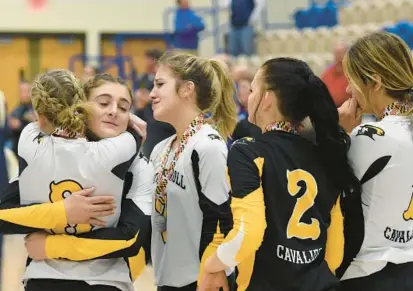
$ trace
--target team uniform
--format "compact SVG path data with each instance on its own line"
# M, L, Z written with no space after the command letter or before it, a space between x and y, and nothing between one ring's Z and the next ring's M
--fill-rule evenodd
M233 144L228 155L228 172L231 185L231 207L235 225L217 251L218 258L227 266L237 266L237 291L305 291L334 290L339 282L330 269L335 269L341 262L340 244L339 235L341 230L342 217L338 201L339 191L329 181L327 174L319 161L317 149L313 143L295 133L293 127L287 127L288 123L276 123L273 128L256 138L243 138ZM333 235L337 241L331 247L327 245L327 238L331 236L330 232L335 232Z
M349 227L358 227L357 231L347 232L346 237L346 242L353 251L352 257L348 258L349 266L342 277L342 285L344 290L413 290L413 282L411 275L413 268L413 179L413 138L410 117L395 114L406 112L412 105L395 102L384 111L384 118L377 122L368 123L355 128L351 134L352 142L349 154L349 158L354 168L355 173L362 183L361 206L362 211L357 215L350 215Z
M0 211L1 231L7 233L27 233L42 229L48 229L57 235L47 237L46 252L49 260L39 261L29 261L24 277L29 286L36 284L43 284L42 279L83 281L90 285L104 285L124 291L133 290L132 281L145 264L144 250L138 253L150 228L151 196L153 190L151 182L153 168L143 156L137 154L137 140L129 133L125 133L115 138L104 139L97 142L87 142L85 138L73 139L43 135L35 122L25 128L20 139L19 151L20 159L20 176L18 181L20 190L19 202L26 205L37 203L43 204ZM116 213L107 219L108 228L99 228L89 225L68 225L66 220L63 199L73 192L89 186L95 186L94 195L102 195L113 194L117 203ZM17 180L11 185L2 202L2 208L10 208L16 201Z
M175 135L159 143L154 149L151 156L155 171L154 184L158 186L153 201L151 254L155 277L155 282L159 290L172 290L176 289L192 291L196 290L200 272L205 261L215 250L224 237L232 227L232 222L229 204L229 186L225 175L226 168L227 146L217 131L208 124L204 124L202 118L196 118L184 134L184 138L174 153L171 147ZM163 190L159 187L160 179L166 179ZM164 172L170 170L170 176L163 176Z

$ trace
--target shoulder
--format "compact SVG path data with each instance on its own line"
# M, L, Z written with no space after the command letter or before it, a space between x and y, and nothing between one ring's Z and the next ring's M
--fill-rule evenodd
M135 158L132 164L129 169L129 173L130 171L134 177L135 180L138 179L142 182L149 181L149 183L152 183L152 179L154 170L152 163L140 152Z
M229 151L228 158L229 161L238 160L250 160L252 161L259 156L256 154L257 150L256 149L258 144L256 139L251 137L244 137L234 142L231 146L231 147Z
M134 171L136 172L138 168L139 169L147 167L150 163L148 159L144 156L142 152L139 152L137 156L134 159L130 167L130 170L128 171Z
M363 140L376 141L376 140L380 141L385 135L385 131L381 122L372 122L364 124L358 126L352 131L351 136L352 140L358 141Z
M26 136L34 134L38 134L40 133L40 129L38 123L36 122L32 122L25 126L22 131L21 136Z
M401 127L396 124L387 123L383 121L377 122L370 122L359 126L354 129L350 135L351 139L351 145L350 150L355 150L359 148L371 148L371 147L383 149L389 147L393 148L395 140L400 134Z
M18 149L19 155L22 157L26 157L27 154L31 155L32 154L33 154L36 148L41 144L45 137L49 137L47 135L40 131L40 129L37 123L38 122L33 122L24 127L24 128L19 138Z
M194 150L198 152L201 155L207 154L208 155L212 155L221 153L227 155L228 150L226 144L224 140L218 132L209 125L205 125L194 137L195 139L194 146Z
M356 173L356 175L360 177L372 163L388 159L389 157L393 156L400 142L400 138L405 138L399 133L397 133L400 129L391 124L387 124L382 121L374 122L364 124L357 127L351 132L351 143L348 155L350 161Z
M151 153L150 158L149 160L151 161L155 160L162 154L166 147L170 142L170 141L176 137L175 133L174 135L171 136L163 140L155 145Z

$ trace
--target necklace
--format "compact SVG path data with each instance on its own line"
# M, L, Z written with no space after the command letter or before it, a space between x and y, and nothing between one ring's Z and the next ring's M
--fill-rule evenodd
M297 133L302 126L301 124L295 125L292 123L288 121L277 121L279 122L274 122L269 124L265 129L265 132L274 131L283 131L288 132L293 134L297 134Z
M69 132L65 129L58 127L57 127L52 134L54 136L66 138L71 139L76 139L85 137L83 134L75 132Z
M412 108L412 104L408 102L404 102L396 101L386 106L381 115L380 119L382 119L387 116L394 115L401 115L405 114Z
M169 157L172 150L172 145L175 140L171 140L169 144L160 159L161 162L160 169L157 174L157 185L155 193L155 213L157 214L155 218L155 227L159 232L163 234L164 240L165 242L166 232L167 201L167 197L166 190L168 182L171 178L173 174L176 163L180 156L184 150L190 138L198 132L205 123L205 120L202 114L195 117L195 118L186 129L183 134L179 141L179 144L172 160L168 168L167 165Z

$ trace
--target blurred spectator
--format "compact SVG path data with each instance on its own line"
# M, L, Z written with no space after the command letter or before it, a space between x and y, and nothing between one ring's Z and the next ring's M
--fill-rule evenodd
M138 90L145 89L148 91L148 95L152 89L154 85L154 80L158 67L157 61L158 61L163 54L163 52L157 49L151 49L146 51L145 52L145 63L144 72L138 76L138 81L137 79L138 86Z
M345 54L348 48L347 44L340 42L336 44L334 52L334 63L326 69L326 71L322 74L321 78L324 82L328 88L332 96L337 107L340 107L351 95L346 92L346 89L348 85L348 81L344 74L342 63Z
M249 69L247 66L239 65L235 65L237 66L233 66L231 72L231 76L234 81L237 85L241 79L248 79L252 72L251 73Z
M261 134L261 130L259 128L248 121L248 98L250 94L251 87L251 83L253 79L253 75L250 73L244 71L242 75L240 75L236 83L237 87L237 97L239 110L238 113L238 122L232 136L232 142L241 138L246 137L255 137L260 134Z
M13 152L17 155L17 150L18 142L21 132L26 125L36 120L35 112L32 107L31 98L31 88L30 84L26 82L22 82L19 86L19 94L20 104L14 109L9 117L8 122L8 126L10 130L10 138L12 145Z
M218 60L224 62L227 66L227 67L231 72L233 65L233 64L230 56L226 54L218 54L213 57L213 59Z
M0 91L0 150L0 185L1 189L5 189L8 184L8 180L7 165L4 151L6 139L6 127L7 115L6 102L5 97L2 91ZM0 265L2 265L2 259L3 235L0 235ZM0 276L2 275L1 268L0 270Z
M203 19L199 16L190 8L188 0L177 0L178 10L177 8L175 19L175 28L173 40L173 45L175 49L180 50L196 55L198 50L199 37L199 33L205 29Z
M6 141L7 121L7 117L6 100L3 92L1 90L0 92L0 150L0 185L1 189L5 189L8 183L8 172L6 160L4 152L5 145ZM0 244L0 252L1 250L1 242Z
M85 83L95 76L99 71L97 67L90 65L86 65L83 70L83 74L81 79L82 83Z
M133 111L136 115L145 120L147 119L145 116L145 110L147 106L148 106L150 102L149 91L146 89L139 89L134 92L134 106Z
M231 9L230 24L230 29L228 43L228 53L233 56L245 55L250 56L254 54L256 49L255 36L255 31L254 26L258 24L261 13L265 6L266 0L221 0L221 5L224 7L228 7Z

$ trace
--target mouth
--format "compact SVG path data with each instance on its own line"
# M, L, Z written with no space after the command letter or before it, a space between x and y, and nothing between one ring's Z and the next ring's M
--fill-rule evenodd
M103 121L103 123L111 127L117 127L118 125L116 123L108 121Z
M154 101L152 101L152 108L160 103L160 101L158 100Z

